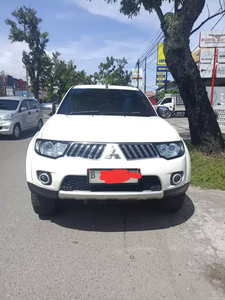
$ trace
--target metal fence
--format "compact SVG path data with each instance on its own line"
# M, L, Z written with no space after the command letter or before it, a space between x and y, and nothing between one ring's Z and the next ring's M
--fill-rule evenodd
M219 126L223 129L225 129L225 108L214 108L214 110L218 115L217 121L218 121Z

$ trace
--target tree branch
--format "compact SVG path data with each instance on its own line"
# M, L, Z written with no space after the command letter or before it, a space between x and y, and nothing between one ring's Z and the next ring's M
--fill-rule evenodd
M196 28L192 31L191 31L190 35L191 35L201 28L204 24L213 18L219 15L224 14L225 16L225 8L224 10L213 15L209 17L205 20Z
M157 0L152 0L153 6L156 12L161 23L161 24L164 23L164 16L160 7L158 3L157 4Z
M176 14L178 10L178 0L174 0L174 10Z

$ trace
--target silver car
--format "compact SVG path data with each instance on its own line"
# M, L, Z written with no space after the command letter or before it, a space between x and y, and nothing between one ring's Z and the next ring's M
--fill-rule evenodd
M0 135L11 135L14 139L18 139L23 131L36 128L40 130L43 125L43 116L41 108L39 102L35 99L26 98L22 97L11 97L7 96L5 97L0 97Z

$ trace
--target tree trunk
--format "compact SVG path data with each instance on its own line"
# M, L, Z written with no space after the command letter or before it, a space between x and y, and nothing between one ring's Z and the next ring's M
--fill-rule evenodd
M35 98L39 101L39 78L36 78L33 83L33 90Z
M166 58L166 62L169 69L178 86L180 93L185 105L190 129L191 140L193 145L200 148L200 150L209 154L221 152L224 148L224 140L215 115L210 103L206 90L198 69L192 56L189 45L189 34L190 36L189 27L187 30L187 25L179 24L179 18L176 19L175 14L167 14L165 21L166 25L162 26L165 35L164 46L164 53Z

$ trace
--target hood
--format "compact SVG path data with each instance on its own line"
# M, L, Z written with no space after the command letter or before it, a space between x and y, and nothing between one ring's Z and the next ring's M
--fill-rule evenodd
M10 114L13 114L17 111L7 110L1 110L0 108L0 118Z
M157 116L151 117L140 117L108 116L87 116L75 115L71 116L58 114L55 114L46 122L41 131L39 137L45 139L68 141L87 142L109 142L113 143L122 142L162 142L177 141L181 139L177 131L168 122Z

